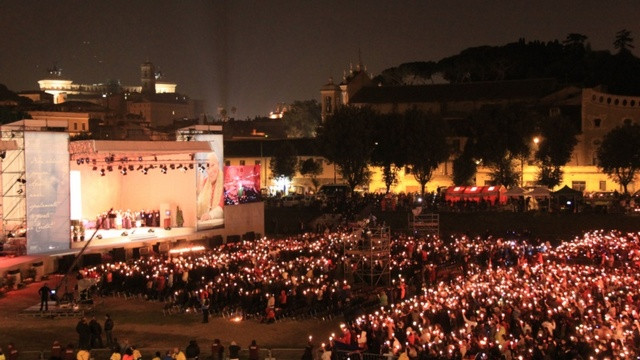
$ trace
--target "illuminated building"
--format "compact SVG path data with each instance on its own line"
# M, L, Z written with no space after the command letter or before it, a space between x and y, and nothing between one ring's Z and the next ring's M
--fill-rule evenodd
M596 167L596 151L604 135L615 127L628 123L638 123L640 119L640 97L612 95L597 89L584 89L568 86L562 87L553 79L535 79L447 84L422 85L384 86L375 84L360 62L356 67L346 71L340 84L335 84L332 79L320 89L322 120L329 116L342 105L369 106L382 113L402 112L414 107L424 111L441 115L453 129L472 112L486 105L502 105L521 103L546 109L551 114L560 114L570 117L580 128L577 145L570 161L564 168L563 182L558 187L567 186L584 191L620 191L620 186ZM437 169L428 185L429 191L434 190L438 187L452 185L452 158ZM419 190L419 186L411 174L405 172L400 175L398 183L391 188L396 192L413 192ZM523 163L520 169L523 182L527 186L535 184L538 166ZM380 171L374 168L369 191L380 191L385 188ZM475 184L486 185L490 183L488 169L479 166ZM455 151L462 151L466 138L453 136L448 140ZM629 192L640 190L639 182L629 184Z

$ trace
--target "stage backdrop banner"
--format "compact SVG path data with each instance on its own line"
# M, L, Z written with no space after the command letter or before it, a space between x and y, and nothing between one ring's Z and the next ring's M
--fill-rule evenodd
M70 210L69 153L68 149L69 137L67 133L40 132L25 132L25 159L26 181L25 188L26 194L27 254L48 253L70 249Z
M235 166L224 166L224 183L225 203L228 205L235 205L243 203L256 202L261 201L259 189L260 189L260 180L261 169L260 165L239 165Z
M224 159L223 152L223 138L222 134L200 134L195 136L195 141L205 141L209 143L211 148L211 152L195 153L196 169L196 218L197 216L196 227L197 231L216 228L224 226L224 182L223 163Z

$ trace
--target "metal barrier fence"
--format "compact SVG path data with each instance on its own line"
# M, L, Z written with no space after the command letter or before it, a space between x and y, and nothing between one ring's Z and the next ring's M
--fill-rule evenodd
M302 356L304 352L304 348L275 348L271 349L265 348L260 348L260 360L299 360ZM20 351L18 360L48 360L51 354L50 350L36 351L31 350L29 351ZM92 360L108 360L113 352L108 349L94 349L90 351ZM165 351L171 349L162 349L140 348L142 356L142 360L151 360L155 355L155 351L160 351L163 357ZM198 360L210 360L211 357L207 348L206 350L201 349L201 355ZM249 353L248 349L241 349L240 354L240 360L245 360L249 359ZM225 351L225 360L228 360L228 353ZM314 350L314 359L319 357ZM365 359L368 360L378 360L376 359Z

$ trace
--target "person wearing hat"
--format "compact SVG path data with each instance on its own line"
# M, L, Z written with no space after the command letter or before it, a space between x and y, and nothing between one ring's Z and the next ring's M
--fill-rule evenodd
M229 347L229 360L239 360L239 356L240 348L235 341L232 341Z

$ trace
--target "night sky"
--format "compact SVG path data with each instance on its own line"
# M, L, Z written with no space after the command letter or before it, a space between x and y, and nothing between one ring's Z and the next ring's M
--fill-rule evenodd
M0 81L15 91L37 89L37 82L54 63L63 69L63 75L77 83L97 83L116 78L126 85L139 85L139 65L147 59L155 63L169 80L178 83L177 91L205 101L207 111L214 112L219 104L237 108L236 119L268 114L277 103L319 98L319 88L332 76L338 81L351 62L356 63L360 48L363 62L374 76L387 68L413 61L438 60L472 46L505 44L519 39L548 41L565 38L570 31L585 34L594 50L612 49L617 30L628 28L636 40L633 52L637 57L640 50L640 0L601 1L523 0L486 1L479 0L407 1L284 0L274 1L111 0L107 1L70 0L47 1L31 0L1 0L0 8Z

